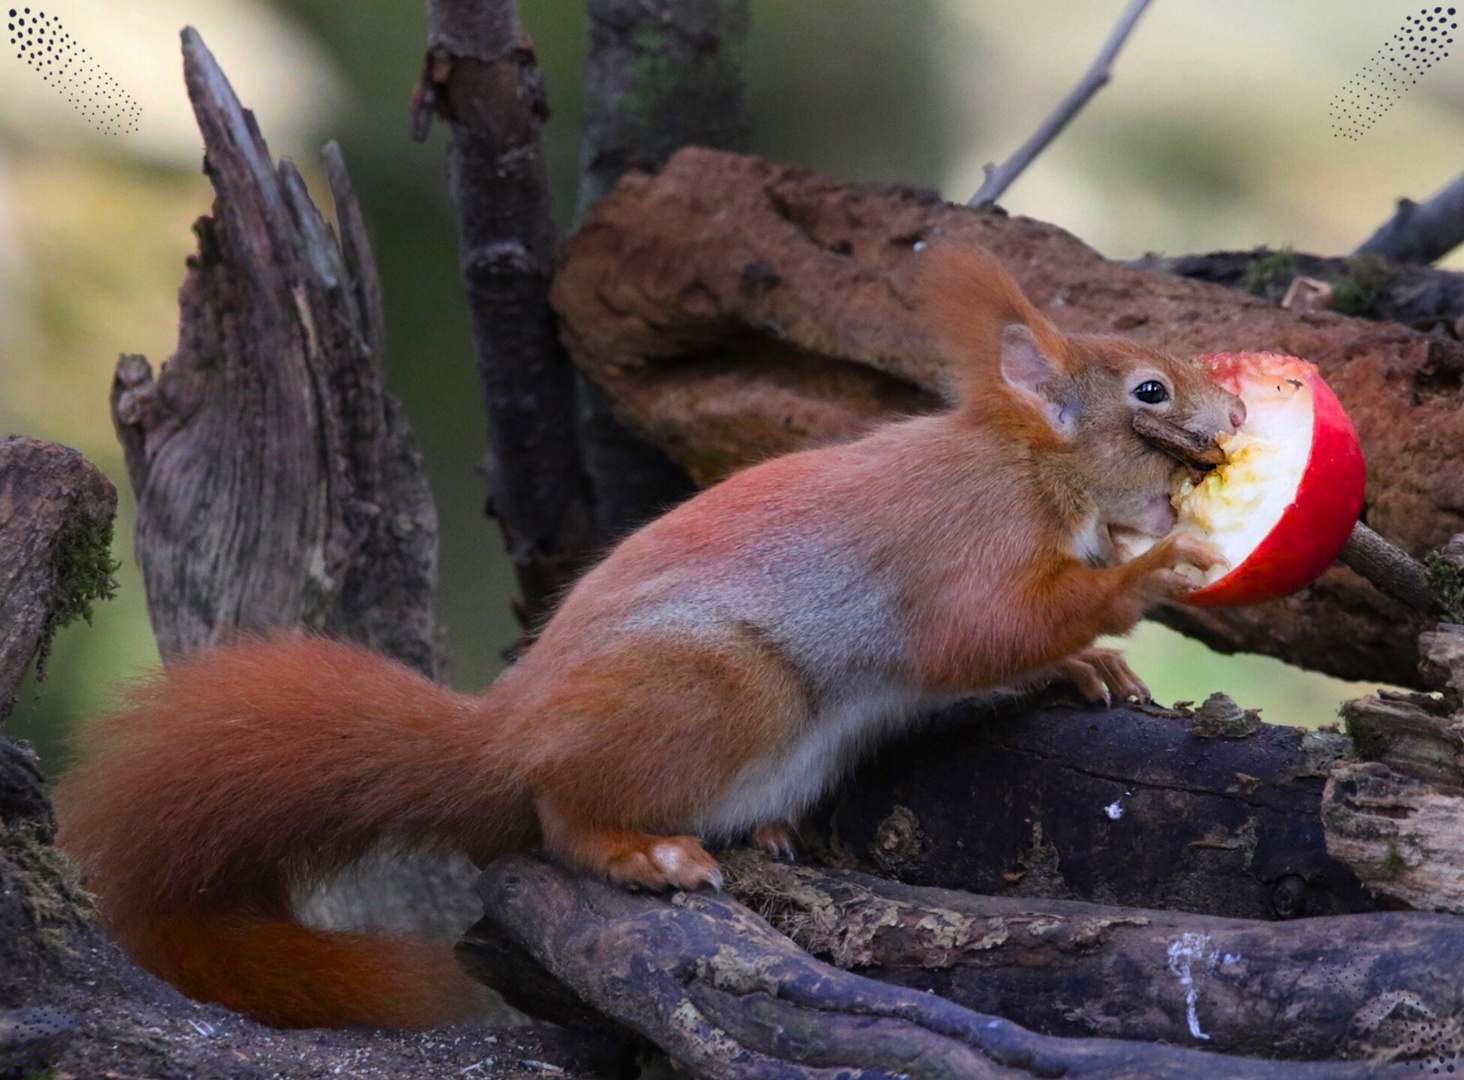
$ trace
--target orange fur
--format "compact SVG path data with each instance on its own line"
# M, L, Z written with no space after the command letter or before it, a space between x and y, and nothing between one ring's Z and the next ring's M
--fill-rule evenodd
M1123 695L1143 686L1115 654L1080 653L1098 634L1126 632L1149 604L1188 589L1173 567L1214 557L1196 542L1165 540L1128 565L1107 565L1083 543L1164 500L1171 466L1132 433L1130 383L1150 371L1174 385L1173 417L1210 431L1235 403L1192 366L1114 338L1066 338L1035 310L991 257L932 250L925 280L936 342L962 372L960 406L948 413L892 423L855 442L798 452L742 471L631 535L573 588L532 648L483 696L456 695L358 647L307 637L245 642L179 663L88 734L91 756L61 782L62 843L86 869L115 935L144 964L189 992L278 1024L421 1024L452 1015L469 991L445 950L301 928L290 913L290 896L377 846L458 848L480 863L537 842L571 865L641 887L719 885L720 873L701 841L757 834L763 844L790 847L787 826L875 740L928 706L1056 666ZM1074 417L1068 432L1005 381L1003 327L1021 323Z

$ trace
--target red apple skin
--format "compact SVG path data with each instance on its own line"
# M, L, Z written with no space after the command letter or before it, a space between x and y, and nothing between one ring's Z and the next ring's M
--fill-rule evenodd
M1365 464L1355 427L1314 365L1296 358L1259 354L1203 354L1199 359L1220 383L1259 357L1297 365L1294 373L1312 389L1314 414L1312 449L1294 500L1265 539L1238 565L1216 581L1187 595L1186 602L1197 606L1222 607L1254 604L1288 595L1315 580L1331 565L1349 538L1364 502Z

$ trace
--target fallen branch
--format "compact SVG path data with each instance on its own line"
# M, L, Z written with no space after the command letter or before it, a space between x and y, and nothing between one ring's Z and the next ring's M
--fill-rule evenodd
M1093 63L1080 81L1057 108L1010 158L999 166L989 165L985 167L986 177L981 187L967 204L974 207L994 203L1047 145L1053 141L1097 92L1110 81L1113 63L1139 19L1149 5L1150 0L1130 0Z
M1399 198L1394 215L1355 250L1354 254L1375 254L1396 263L1431 264L1444 256L1464 241L1464 175L1460 175L1421 205L1406 198Z
M1261 723L1257 715L1218 695L1196 710L994 707L978 699L954 707L933 720L936 728L882 749L809 822L836 864L865 869L909 883L1002 896L1044 896L1253 919L1362 912L1378 908L1349 868L1328 853L1320 813L1322 792L1332 762L1351 756L1350 741L1339 735Z
M1420 1020L1432 1021L1435 1032L1458 1031L1464 1018L1456 988L1464 961L1464 922L1447 916L1391 912L1278 922L1235 919L1037 898L997 898L905 885L866 875L776 863L746 850L722 855L730 893L815 958L868 977L928 992L1050 1035L1111 1038L1194 1046L1221 1053L1307 1060L1434 1055L1462 1048L1457 1038L1419 1047Z
M1418 1066L1264 1061L1200 1053L1192 1050L1109 1039L1062 1039L1036 1034L1001 1018L972 1011L933 995L881 983L819 963L734 900L713 894L676 894L669 898L632 893L524 856L495 862L483 875L479 887L489 918L582 1001L655 1042L681 1067L708 1080L741 1080L749 1075L779 1080L899 1074L918 1080L962 1077L1162 1080L1378 1078L1414 1074Z
M1122 332L1138 341L1176 354L1268 348L1316 361L1358 426L1369 466L1366 524L1415 558L1436 549L1464 527L1453 478L1464 465L1464 344L1325 312L1299 316L1229 289L1107 262L1067 233L1032 220L950 206L925 193L846 183L751 158L685 149L655 176L630 176L597 207L571 245L553 291L566 342L582 369L606 391L622 420L663 447L703 485L769 455L858 434L882 418L939 408L951 375L931 341L918 282L919 246L936 238L986 247L1002 258L1031 297L1067 332ZM1418 686L1416 638L1429 622L1340 566L1294 597L1240 610L1168 607L1161 619L1223 651L1257 651L1344 677Z

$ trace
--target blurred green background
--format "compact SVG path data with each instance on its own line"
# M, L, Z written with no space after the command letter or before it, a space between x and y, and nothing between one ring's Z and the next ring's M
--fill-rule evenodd
M120 350L166 360L176 340L175 293L193 242L188 228L212 201L181 80L176 33L185 23L199 27L278 154L296 158L319 193L318 146L330 136L342 142L375 240L387 299L390 386L404 401L424 447L442 521L441 613L452 634L455 684L478 689L495 677L514 628L506 610L510 577L475 468L486 444L444 179L442 132L424 146L407 140L407 100L420 67L426 25L422 6L409 0L60 0L51 11L144 108L139 134L105 137L77 116L54 89L13 56L0 57L0 428L69 443L98 463L122 491L116 552L123 564L119 597L58 637L47 683L27 686L10 731L36 741L54 768L64 763L60 737L108 701L118 682L157 665L130 543L133 505L106 410L111 371ZM1269 244L1325 253L1347 252L1387 216L1397 195L1428 196L1464 166L1464 58L1437 66L1360 142L1335 138L1328 124L1328 102L1413 9L1409 4L1362 0L1157 0L1119 61L1116 79L1002 200L1009 209L1059 223L1111 258ZM857 0L754 0L749 72L757 152L852 178L922 184L961 202L979 185L982 164L1008 155L1086 67L1123 4L1114 0ZM1359 688L1256 658L1222 658L1156 627L1136 635L1134 661L1162 699L1197 698L1220 686L1277 722L1326 723ZM568 223L575 190L586 23L581 0L519 0L549 87L554 114L547 131L558 220Z

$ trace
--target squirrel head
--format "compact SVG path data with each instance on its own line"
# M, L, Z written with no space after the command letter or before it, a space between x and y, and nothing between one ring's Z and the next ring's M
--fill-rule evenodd
M1028 301L998 261L985 251L941 245L926 253L925 283L936 339L954 367L958 408L983 426L998 428L1006 439L1030 445L1042 484L1059 496L1072 514L1158 536L1175 523L1169 496L1178 462L1134 430L1137 413L1155 414L1208 446L1221 434L1234 432L1246 417L1243 401L1214 382L1197 360L1174 357L1120 336L1066 336Z

